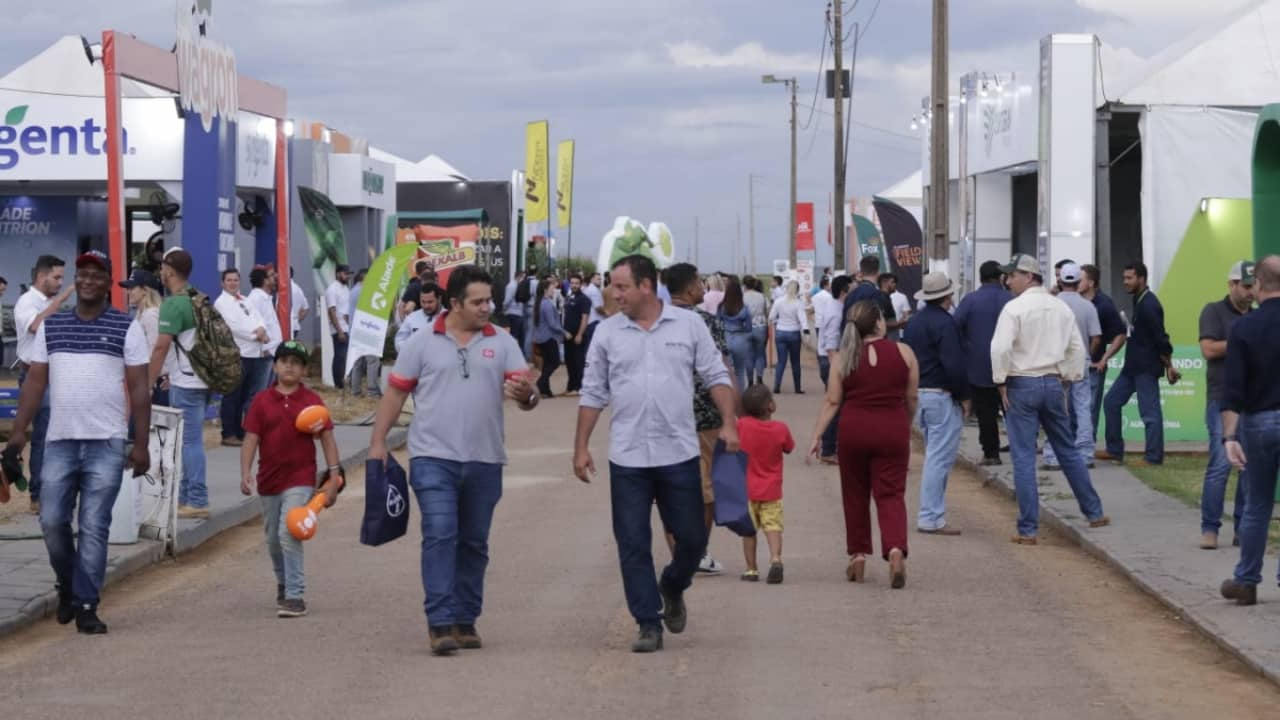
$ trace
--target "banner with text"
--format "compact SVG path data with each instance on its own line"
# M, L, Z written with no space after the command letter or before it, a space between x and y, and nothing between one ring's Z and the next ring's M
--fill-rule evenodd
M797 252L806 251L815 251L814 222L814 204L810 202L796 203L795 212L797 226L795 235Z
M570 227L572 222L573 183L575 143L572 139L561 142L558 147L557 160L557 184L556 188L558 225L563 228Z
M191 254L193 262L191 285L212 297L217 297L220 292L220 272L234 265L236 245L236 162L237 125L221 114L210 120L190 111L185 117L183 162L185 170L183 194L183 247Z
M550 190L549 169L549 126L547 120L528 123L526 137L525 207L525 221L530 222L547 222L549 218L549 194Z
M357 302L351 329L345 374L349 376L356 362L368 356L382 357L391 315L398 304L402 282L418 251L416 243L395 246L379 255L370 267Z

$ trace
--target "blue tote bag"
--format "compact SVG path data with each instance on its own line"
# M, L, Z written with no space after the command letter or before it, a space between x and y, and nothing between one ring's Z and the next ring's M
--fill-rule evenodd
M404 535L407 531L409 519L409 490L405 471L392 456L388 455L386 462L369 458L366 462L366 486L365 509L360 532L360 542L365 545L378 546L392 541Z
M744 452L726 453L722 441L717 441L714 451L712 463L712 483L715 496L714 512L716 525L725 527L742 537L751 537L757 534L750 515L746 483L748 455Z

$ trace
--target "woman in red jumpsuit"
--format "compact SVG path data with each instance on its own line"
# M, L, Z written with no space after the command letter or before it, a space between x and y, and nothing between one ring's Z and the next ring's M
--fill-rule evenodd
M908 552L905 492L910 452L910 419L915 416L919 373L916 357L908 346L885 338L886 328L882 312L873 300L857 302L850 310L840 349L810 447L810 458L817 458L823 431L839 411L838 452L849 559L845 577L855 583L864 578L867 556L873 552L870 513L871 498L875 500L880 530L882 556L890 563L891 587L896 589L905 586L905 560Z

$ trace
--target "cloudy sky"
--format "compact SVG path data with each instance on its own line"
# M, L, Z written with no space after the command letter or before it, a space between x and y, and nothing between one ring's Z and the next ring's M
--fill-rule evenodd
M599 240L617 214L668 222L681 249L691 245L695 217L701 226L700 261L705 268L728 268L740 217L744 246L749 224L748 175L757 174L755 209L758 266L785 255L787 233L788 111L784 87L761 85L761 73L798 77L800 90L800 200L817 202L820 265L830 258L823 219L832 177L832 103L821 100L811 113L824 30L825 0L559 0L551 3L505 0L216 0L213 34L235 50L241 72L287 87L292 114L319 120L411 160L435 152L475 179L504 179L524 161L524 125L529 120L549 119L553 145L563 138L577 140L574 249L595 255ZM1144 58L1249 0L957 0L952 3L952 73L1034 68L1039 38L1053 32L1091 32ZM919 168L919 145L909 123L929 89L930 0L861 0L845 4L848 29L857 21L863 30L857 56L848 183L851 195L867 195L882 190ZM175 3L171 0L43 0L11 8L0 56L0 76L65 34L97 35L104 27L125 31L161 47L173 44Z

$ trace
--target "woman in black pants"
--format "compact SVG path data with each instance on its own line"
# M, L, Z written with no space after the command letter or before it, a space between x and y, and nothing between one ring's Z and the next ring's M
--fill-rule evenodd
M542 360L542 370L536 386L544 399L553 397L550 385L550 378L561 365L560 342L571 337L564 329L556 307L554 296L560 289L559 283L552 277L543 280L539 288L539 298L537 311L534 315L533 343L539 348Z

